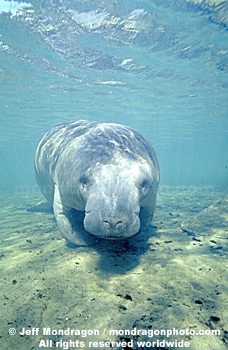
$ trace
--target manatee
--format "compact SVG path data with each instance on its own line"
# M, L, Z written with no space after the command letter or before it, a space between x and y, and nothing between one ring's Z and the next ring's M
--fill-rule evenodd
M60 123L48 131L43 137L37 147L35 154L35 175L38 186L46 199L53 207L54 215L59 229L65 239L75 245L87 245L99 238L113 240L129 238L148 229L154 214L156 199L160 176L158 160L152 147L146 139L138 132L127 126L113 123L104 123L93 121L80 120Z

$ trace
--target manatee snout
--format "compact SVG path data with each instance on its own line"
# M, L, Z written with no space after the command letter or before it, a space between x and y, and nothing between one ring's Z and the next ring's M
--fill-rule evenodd
M88 206L86 206L84 224L85 230L91 234L101 238L112 239L120 239L130 237L134 235L139 231L140 227L140 223L139 214L140 208L138 204L133 205L132 201L129 201L129 199L123 203L116 203L115 200L103 202L102 204L98 205L97 197L92 206L91 199ZM94 208L89 211L87 209L92 207Z
M140 228L140 224L139 217L135 214L129 215L125 213L119 215L115 218L111 217L105 217L103 218L99 217L97 212L95 211L90 213L86 213L84 221L84 226L87 232L91 234L101 238L112 239L121 239L133 236L138 232Z

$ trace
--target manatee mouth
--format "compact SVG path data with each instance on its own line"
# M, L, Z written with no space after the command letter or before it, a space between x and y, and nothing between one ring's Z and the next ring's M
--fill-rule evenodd
M123 237L109 236L99 236L99 238L102 239L113 241L119 241L124 240L133 236ZM98 237L98 236L94 236L97 237Z
M104 236L102 235L98 235L100 236L92 234L90 234L96 237L100 237L98 238L102 239L115 241L113 240L118 241L119 241L127 239L137 234L139 232L136 232L136 233L128 235L129 236L124 236L108 235L109 236L105 235Z

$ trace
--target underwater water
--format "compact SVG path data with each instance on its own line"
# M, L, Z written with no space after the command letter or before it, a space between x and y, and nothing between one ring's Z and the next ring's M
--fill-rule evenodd
M34 185L33 166L33 155L38 142L45 132L60 121L84 119L123 123L140 131L152 144L158 156L161 169L161 183L172 185L207 185L227 187L228 170L227 137L227 81L228 64L227 39L228 33L225 26L214 22L210 10L182 1L161 2L157 1L85 1L69 2L36 1L27 4L7 1L2 1L0 13L1 24L0 51L1 127L1 160L0 189L13 191L17 185Z
M106 347L97 341L115 342L112 347L116 349L168 349L181 347L178 341L190 342L190 349L226 349L228 345L227 281L228 223L227 195L228 183L228 2L216 0L140 0L136 1L114 0L33 0L26 2L0 0L0 157L1 235L2 245L0 254L1 270L1 349L76 348L92 349ZM38 143L46 131L59 122L80 119L126 124L142 133L152 144L158 157L161 173L161 180L153 226L145 236L123 244L104 242L99 246L74 248L67 245L61 237L51 213L30 213L25 210L43 200L34 178L34 153ZM209 330L218 329L220 333L216 336L173 335L169 337L175 342L164 347L151 341L167 339L157 334L154 338L150 334L126 335L123 330L174 329ZM55 330L64 329L90 330L92 335L42 334L43 327L50 327ZM120 330L118 334L108 334L109 329ZM15 335L8 334L10 328L17 330ZM19 336L23 328L28 330L27 334ZM33 328L40 328L37 332L29 333ZM91 331L99 329L99 336ZM146 341L141 346L137 341Z

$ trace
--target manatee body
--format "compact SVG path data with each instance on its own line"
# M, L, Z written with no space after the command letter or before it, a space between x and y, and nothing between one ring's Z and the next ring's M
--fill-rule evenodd
M159 165L154 150L141 134L129 127L123 125L111 123L103 123L81 120L65 122L57 125L47 132L41 140L36 150L35 157L35 171L36 179L42 193L53 208L58 227L64 237L71 243L77 245L83 245L88 244L88 236L115 240L130 237L141 231L147 229L151 222L155 208L156 197L159 181ZM71 210L74 209L75 220L82 220L84 227L83 231L71 224Z

